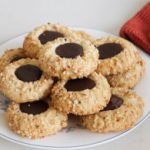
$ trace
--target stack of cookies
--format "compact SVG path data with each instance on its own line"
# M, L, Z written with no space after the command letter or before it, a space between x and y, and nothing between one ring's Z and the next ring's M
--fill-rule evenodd
M131 90L138 82L144 74L145 67L144 62L134 45L124 39L117 37L106 37L98 39L82 31L76 31L60 24L52 24L48 23L35 29L26 36L22 48L13 49L6 51L0 59L0 89L3 94L10 99L11 102L6 112L6 116L9 127L16 133L24 137L32 138L32 139L45 137L56 133L67 126L69 113L80 117L80 124L84 127L92 131L103 133L104 132L111 132L124 130L132 127L141 116L143 114L144 104L141 97Z

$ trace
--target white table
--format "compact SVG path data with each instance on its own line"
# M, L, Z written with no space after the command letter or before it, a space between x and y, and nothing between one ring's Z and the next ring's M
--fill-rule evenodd
M29 31L36 26L49 22L59 22L70 26L91 28L101 30L112 33L118 34L119 30L123 23L137 12L148 0L133 0L135 1L127 0L115 0L117 1L111 0L23 0L12 0L14 1L6 0L0 0L0 43L10 38L25 32ZM149 128L150 122L150 118L145 121L145 123L134 131L126 136L111 143L100 146L91 149L99 150L97 149L106 150L120 150L120 149L124 150L129 149L133 150L134 149L139 150L143 149L146 150L150 149L150 126ZM27 149L33 150L33 149L14 144L4 140L0 138L0 149L7 150L29 150Z

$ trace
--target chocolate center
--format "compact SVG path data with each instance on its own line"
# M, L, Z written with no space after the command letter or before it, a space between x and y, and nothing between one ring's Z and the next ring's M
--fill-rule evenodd
M28 64L29 65L25 65L20 67L16 69L15 74L19 80L21 80L25 82L27 82L36 81L40 79L42 75L42 71L36 66Z
M56 48L56 54L60 56L62 58L76 58L78 56L82 56L83 54L83 50L82 46L78 45L80 44L72 43L67 43L62 45L61 45Z
M37 101L24 103L22 103L21 102L20 107L21 112L25 112L24 113L36 115L46 111L49 107L48 103L44 102L46 101L41 100Z
M52 78L54 82L53 84L56 84L59 80L59 78L57 77L52 77Z
M44 45L45 44L49 41L52 41L58 38L63 37L65 36L61 33L54 31L47 31L43 32L43 33L38 36L40 37L38 37L42 45L43 44Z
M11 63L17 61L21 59L26 58L26 57L21 56L17 56L13 58L10 62Z
M106 43L97 47L99 51L99 59L103 59L110 58L120 53L123 49L121 45L117 43Z
M110 100L108 104L102 111L113 110L119 108L123 103L123 99L117 96L113 95L112 95Z
M88 89L92 89L92 88L96 86L94 85L96 85L94 81L88 78L84 78L80 79L75 79L69 80L65 85L65 89L66 87L67 91L80 91Z

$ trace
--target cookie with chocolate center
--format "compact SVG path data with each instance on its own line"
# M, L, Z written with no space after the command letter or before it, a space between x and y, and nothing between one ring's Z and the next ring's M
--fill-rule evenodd
M72 37L73 38L78 38L76 34L76 32L69 28L63 25L59 24L53 24L49 23L45 25L43 25L41 26L36 28L27 35L25 39L23 44L23 48L24 48L27 55L33 58L38 57L38 55L37 55L41 50L42 47L48 43L52 43L56 40L62 38Z
M56 83L52 89L52 103L54 107L54 108L58 109L58 110L68 114L71 113L77 115L86 115L95 113L102 109L106 106L109 101L110 97L110 87L105 77L94 72L95 73L93 73L87 77L72 79L65 80L59 81Z
M133 91L121 88L112 88L111 91L112 95L109 102L105 108L97 113L89 115L83 116L81 116L81 125L86 128L94 132L106 133L107 132L114 132L126 130L134 126L138 119L142 116L144 109L144 103L141 97L139 96L134 92Z
M97 48L99 52L99 63L97 69L97 73L101 73L105 76L111 75L115 75L121 73L122 73L130 69L130 67L134 64L136 64L138 57L138 52L136 48L133 44L126 40L122 38L116 37L105 37L96 40L93 42L94 44Z
M55 134L63 128L67 126L67 115L63 113L59 112L51 106L49 98L45 99L38 100L34 100L34 102L29 102L18 104L20 103L13 102L10 104L6 112L6 116L10 129L14 131L16 133L24 137L26 137L32 139L42 138L50 135Z
M39 59L41 66L41 67L46 73L59 78L64 79L70 79L81 78L87 76L91 73L97 68L98 62L98 50L94 47L93 43L92 45L89 41L78 40L66 38L62 38L57 40L52 43L49 43L44 46L43 47L39 53Z
M11 63L7 66L4 69L1 73L0 76L0 83L1 91L11 100L19 103L30 102L35 100L36 99L40 99L46 96L50 93L50 89L53 83L53 79L49 77L48 79L46 75L40 67L38 60L34 59L26 58L27 59L22 59Z

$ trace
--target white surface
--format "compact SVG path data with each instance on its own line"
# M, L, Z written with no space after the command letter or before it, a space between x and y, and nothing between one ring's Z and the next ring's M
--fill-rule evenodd
M94 133L84 129L78 127L78 120L74 121L73 120L69 121L68 127L57 134L43 139L37 140L30 140L26 138L22 138L11 131L10 130L7 126L5 119L3 110L0 114L0 137L2 137L10 141L23 145L30 147L47 149L51 148L52 149L66 150L67 149L76 149L87 148L96 146L101 145L105 143L108 143L128 134L135 129L140 125L145 122L144 121L150 114L150 105L149 100L150 94L148 90L143 90L144 88L148 89L149 87L150 86L145 84L150 83L150 61L149 56L142 51L140 51L142 56L146 63L146 70L145 74L143 78L134 89L144 100L145 106L144 113L137 123L133 128L126 131L113 133L104 134ZM8 49L21 46L26 35L26 34L19 36L12 39L8 41L1 45L0 46L0 54L2 54L6 48L7 49ZM77 30L82 30L98 38L110 35L110 34L96 30L83 29L77 28ZM2 108L6 108L6 98L0 95L0 102L2 102Z
M19 34L30 30L34 27L41 24L48 22L57 22L64 23L71 26L78 26L98 29L117 34L119 30L123 23L137 12L148 0L133 0L135 1L127 0L120 0L116 1L112 0L23 0L25 1L15 0L12 1L8 0L0 0L0 42ZM139 150L143 149L145 150L149 149L150 129L149 131L150 117L141 127L137 129L133 132L126 136L114 142L90 149L113 150L119 150L134 149ZM11 147L11 150L18 150L20 149L25 150L29 149L6 141L0 138L0 149L9 150Z

